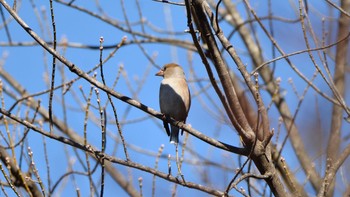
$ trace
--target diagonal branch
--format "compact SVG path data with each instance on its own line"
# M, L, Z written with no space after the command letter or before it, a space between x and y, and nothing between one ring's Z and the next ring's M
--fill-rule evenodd
M255 134L250 126L248 121L239 102L239 100L234 88L228 67L227 66L222 58L221 53L218 47L204 11L203 8L203 0L197 1L192 1L193 10L193 14L198 18L198 22L197 26L202 31L200 32L204 42L208 47L208 52L213 62L217 72L230 108L233 113L235 118L240 126L243 130L236 128L238 132L246 144L249 145L253 144L255 138Z
M83 141L76 141L53 134L51 134L43 129L38 127L27 121L19 118L16 116L1 108L0 109L0 113L1 113L24 126L29 128L45 136L58 141L74 147L84 151L87 151L92 157L98 161L102 158L107 161L111 161L105 163L107 172L111 168L113 168L110 163L115 163L130 167L144 171L157 176L161 178L175 183L180 184L186 187L197 189L210 194L217 196L223 196L224 192L199 184L194 183L190 182L185 182L169 174L161 172L157 170L131 161L126 161L106 154L89 144L85 146L79 143ZM121 174L117 171L113 171L112 175L121 176ZM137 193L128 193L132 196L139 196L138 191L134 191ZM125 183L128 185L121 185L127 187L131 187L131 183ZM0 151L1 154L1 148Z
M117 92L90 76L85 72L80 69L74 64L54 50L29 27L7 3L2 0L0 2L6 9L30 36L35 40L47 51L54 56L61 62L70 69L70 71L81 77L87 81L91 84L104 91L116 98L145 112L159 119L163 119L163 114L145 105L122 94ZM185 130L194 136L204 141L221 149L238 154L247 155L247 150L244 148L239 148L216 140L208 137L186 124L184 124L173 119L169 119L169 124L175 125Z
M208 51L217 71L230 107L234 114L238 122L245 131L238 131L243 141L247 146L252 148L252 151L249 157L252 159L262 175L271 175L266 181L273 193L277 196L287 196L286 192L272 162L271 162L269 141L273 135L268 131L269 124L267 115L264 117L263 130L261 137L257 137L248 121L244 114L233 85L229 73L227 65L223 61L220 50L219 50L213 33L211 28L214 28L217 36L227 51L229 51L232 58L234 60L245 79L255 98L257 95L260 97L250 79L249 73L245 70L245 66L240 59L235 53L233 47L219 30L218 26L216 26L213 14L209 10L205 10L208 8L206 1L202 0L192 0L193 13L198 19L200 32L204 41L208 47ZM263 103L259 106L259 111L265 113ZM207 19L208 17L211 21L212 25L211 27Z
M32 181L30 180L32 179L26 179L29 177L25 177L25 179L23 179L22 175L30 176L25 173L24 173L14 161L12 156L9 155L4 147L0 146L0 159L3 163L7 165L7 168L11 170L11 178L13 179L12 182L16 184L14 185L17 187L28 187L29 191L29 196L41 197L43 195L40 189L37 187L36 182ZM29 180L31 181L26 181Z

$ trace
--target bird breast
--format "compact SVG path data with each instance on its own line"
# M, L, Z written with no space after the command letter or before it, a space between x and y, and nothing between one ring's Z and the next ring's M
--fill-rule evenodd
M188 87L185 79L181 78L169 78L167 79L163 79L161 83L160 92L160 96L159 94L160 100L159 99L160 103L161 112L172 117L179 121L185 121L186 119L189 108L190 102L190 95Z

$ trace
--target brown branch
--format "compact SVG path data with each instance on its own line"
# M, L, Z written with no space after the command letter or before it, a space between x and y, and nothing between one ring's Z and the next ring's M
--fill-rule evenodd
M15 186L24 188L25 186L29 188L29 196L36 196L40 197L43 196L43 195L40 189L37 187L36 182L32 181L30 180L32 179L26 179L29 177L27 177L24 179L23 180L22 175L26 175L27 176L26 173L22 172L20 168L17 166L13 160L13 157L8 154L4 147L0 146L0 158L3 163L9 167L7 168L11 170L11 176L13 179L14 180L10 180L14 183ZM22 181L26 181L25 183Z
M122 94L117 92L106 86L102 83L98 81L94 78L90 76L85 72L80 69L75 65L62 56L56 51L54 50L43 40L20 18L16 12L14 12L8 4L1 0L0 2L22 27L24 30L46 50L51 54L55 56L56 58L70 69L70 71L76 74L98 88L106 92L112 96L120 100L141 110L157 118L162 120L163 114L145 105ZM247 155L247 150L244 148L239 148L216 140L208 137L186 124L184 124L173 119L170 119L169 122L170 124L175 125L185 130L194 136L218 148L234 153L243 155Z
M193 14L198 18L198 22L197 26L200 30L204 43L206 43L208 47L208 53L209 53L219 77L229 106L236 120L240 127L236 128L237 131L247 145L252 145L255 138L255 135L246 118L241 106L237 95L233 87L232 81L229 70L227 66L222 58L220 50L219 50L214 36L212 32L205 13L203 7L203 0L192 1L193 10Z
M254 96L258 95L253 83L251 82L249 73L246 70L244 65L236 53L233 47L224 36L222 32L216 23L209 7L204 0L193 0L192 5L194 10L193 14L197 16L199 23L196 25L200 27L201 34L204 41L208 47L208 51L217 71L230 107L234 114L238 122L244 130L242 131L238 131L243 140L253 151L251 157L262 175L271 174L271 178L266 181L270 187L271 191L278 196L285 196L286 193L282 184L271 161L270 153L270 149L268 145L272 135L269 130L269 123L265 108L261 102L259 106L259 111L262 112L263 132L259 141L254 137L256 136L247 120L239 102L231 80L227 66L225 65L211 29L212 27L214 29L217 36L227 51L228 51L244 78L246 83ZM210 26L207 19L207 14L212 24L210 28ZM255 140L256 145L252 147L254 140Z
M298 129L293 120L293 117L287 104L284 98L280 95L275 95L276 86L273 81L272 75L272 71L267 67L260 71L261 76L267 84L267 89L270 95L274 97L273 101L278 109L283 119L286 128L289 128L288 132L292 145L299 160L304 170L310 177L310 181L314 188L318 190L320 183L320 177L318 173L315 168L311 165L312 161L309 156L304 146L302 138ZM244 0L246 5L257 21L259 25L270 40L271 42L282 55L286 55L282 49L268 31L259 19L255 11L251 7L248 1ZM285 59L292 69L309 85L314 89L317 87L314 84L308 81L306 77L294 66L289 58L285 58ZM254 61L261 62L258 64L253 65L255 66L260 65L263 61L262 57L254 56L260 58Z
M136 40L129 40L124 42L123 46L138 44L155 44L153 43L166 44L170 43L175 46L176 46L192 51L196 51L196 49L193 44L187 41L186 41L175 39L163 38L152 37L135 41ZM63 42L65 43L60 42L62 43L57 43L57 46L74 48L85 49L95 50L99 50L99 46L97 45L91 45L74 42ZM31 41L23 41L12 42L11 44L7 42L0 41L0 46L13 47L17 47L19 46L24 47L28 47L40 45L35 41L31 42ZM116 48L118 44L108 44L104 46L104 49L114 49ZM52 41L46 41L47 45L52 45Z
M330 134L327 149L327 161L329 161L328 165L332 165L334 161L338 158L339 151L341 143L341 132L343 117L343 107L335 105L333 105L332 115L331 122ZM335 68L333 80L334 80L334 87L341 98L343 98L345 94L345 69L347 65L347 61L348 53L349 41L339 43L336 47ZM338 31L337 40L341 39L349 33L350 23L350 18L341 12L340 16L338 20ZM327 196L332 196L334 191L335 182L333 180L324 192L328 191ZM350 10L350 0L341 0L341 7L345 10ZM333 96L337 99L337 93ZM326 178L329 175L325 174Z
M344 150L339 156L337 160L332 162L331 161L327 162L328 169L324 178L318 194L317 196L320 197L326 196L330 189L331 184L333 181L338 171L347 158L349 158L350 154L350 144L348 144L346 148Z
M330 0L326 0L327 4L328 3L337 9L343 14L341 15L344 15L348 17L350 17L350 13L346 11L349 10L345 8L345 10L342 6L340 7L331 1Z
M174 2L166 0L152 0L152 1L164 3L171 4L172 5L185 6L185 4L183 3Z
M213 87L216 92L216 93L225 109L226 113L232 124L236 129L238 131L239 131L243 130L241 126L238 124L237 120L233 114L232 110L229 106L226 96L223 93L219 87L217 82L215 79L214 74L212 70L206 57L207 56L200 45L200 44L197 38L195 28L194 30L193 20L195 23L199 23L198 20L197 16L195 15L192 16L192 11L193 7L191 6L190 5L189 1L185 1L186 5L187 17L187 24L190 30L190 33L192 37L193 42L199 54L206 69L208 76ZM200 26L196 27L200 29Z
M214 20L214 16L209 6L209 5L204 3L203 6L209 18L211 19L212 27L224 48L235 62L240 72L244 79L246 84L250 90L256 102L258 107L259 113L258 115L261 115L262 119L262 123L263 127L262 131L258 130L256 131L258 136L259 140L263 140L267 139L271 135L269 131L269 122L266 109L264 105L263 106L263 102L259 101L261 97L259 92L256 88L254 84L251 80L249 72L246 70L246 66L243 63L240 58L237 54L234 48L229 41L225 36L223 32L217 23L217 20Z
M79 141L75 141L58 135L51 134L43 129L38 127L27 121L23 120L1 108L0 109L0 113L1 113L24 126L29 128L39 133L40 134L60 142L90 153L94 158L98 161L103 158L104 160L141 170L152 174L164 179L190 188L197 189L204 192L214 195L219 196L223 196L224 192L205 186L187 181L185 182L169 174L161 172L155 169L130 161L123 160L112 156L107 155L91 145L85 145L87 146L82 145ZM123 176L116 171L111 171L112 166L111 163L106 162L105 165L107 171L109 171L112 177L117 176ZM138 196L138 191L134 191L137 193L129 193L133 196ZM130 183L125 183L128 185L120 185L124 188L129 187Z
M272 146L272 158L276 166L276 168L284 181L290 192L293 193L294 196L300 196L305 197L309 196L306 192L303 187L303 185L299 184L297 180L295 175L285 161L285 159L281 157L278 156L280 156L279 152L276 148L276 146Z

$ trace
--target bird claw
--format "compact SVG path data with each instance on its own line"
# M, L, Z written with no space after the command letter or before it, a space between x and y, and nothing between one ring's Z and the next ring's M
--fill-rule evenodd
M175 177L178 182L180 182L179 178L180 176L182 180L185 185L186 185L186 180L185 182L184 176L180 171L176 177Z
M162 120L165 121L167 120L167 116L164 114L162 114Z

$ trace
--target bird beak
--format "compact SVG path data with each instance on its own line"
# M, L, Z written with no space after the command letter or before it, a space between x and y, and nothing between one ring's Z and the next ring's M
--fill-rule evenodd
M155 76L164 76L164 72L161 68L161 70L158 70L160 71L156 73Z

